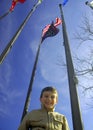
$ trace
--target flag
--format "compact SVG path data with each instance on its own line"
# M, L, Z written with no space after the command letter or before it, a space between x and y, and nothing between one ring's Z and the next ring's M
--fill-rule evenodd
M62 4L64 6L68 1L69 0L64 0Z
M51 25L47 25L45 28L43 33L42 34L42 38L41 42L42 42L46 39L44 38L51 37L52 37L58 34L59 30L60 29L56 28L56 25L55 27L53 22L52 21Z
M27 0L17 0L21 3L23 3Z
M60 18L56 18L56 20L54 24L55 27L61 24L62 22ZM50 24L46 25L48 26L45 26L44 30L43 28L42 36L44 36L44 35L48 30L50 26Z
M56 23L55 21L54 26L57 26L61 24L62 22L63 21L59 18L56 18Z
M23 3L26 1L24 0L12 0L12 4L9 10L11 13L13 11L15 7L18 2Z
M62 23L62 20L61 19L57 17L55 23L53 21L50 26L50 24L46 25L42 32L42 39L41 41L42 43L45 38L55 36L59 31L58 27L57 29L56 27Z
M46 25L42 32L42 38L48 30L50 26L50 24Z

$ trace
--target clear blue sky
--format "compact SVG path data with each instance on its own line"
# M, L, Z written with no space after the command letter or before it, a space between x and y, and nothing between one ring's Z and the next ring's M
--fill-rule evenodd
M19 126L22 114L27 91L29 84L35 58L35 57L39 42L40 42L41 32L45 25L50 24L56 17L60 17L60 13L59 4L62 3L62 0L44 0L41 5L37 8L24 28L10 51L0 66L0 130L17 130L18 126ZM59 95L59 101L56 107L56 111L57 111L63 114L67 117L70 128L72 130L72 124L69 91L66 68L59 65L57 65L65 60L64 48L63 44L62 29L60 25L59 27L60 31L55 37L47 38L43 43L41 47L35 78L31 95L31 100L29 110L40 108L40 104L39 97L41 89L49 85L53 85L57 88ZM18 29L30 10L37 1L35 0L26 0L25 4L18 4L15 8L14 12L13 12L1 20L0 21L0 54L4 49ZM72 53L73 54L78 52L82 54L82 49L86 52L85 46L79 50L76 49L79 44L74 38L73 34L81 23L83 14L90 13L91 9L85 5L85 0L80 1L78 0L69 0L63 9L70 45ZM78 92L84 128L84 130L93 130L93 115L93 110L86 107L84 98L79 88ZM11 0L0 0L0 17L4 13L9 9L11 4Z

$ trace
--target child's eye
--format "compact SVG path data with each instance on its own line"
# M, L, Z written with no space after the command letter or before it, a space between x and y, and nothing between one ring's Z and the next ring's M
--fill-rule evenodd
M45 95L45 98L48 98L48 95Z
M43 97L47 98L51 97L49 98L54 99L55 97L55 95L50 95L52 96L46 95Z
M51 96L52 99L56 98L54 97L56 96Z

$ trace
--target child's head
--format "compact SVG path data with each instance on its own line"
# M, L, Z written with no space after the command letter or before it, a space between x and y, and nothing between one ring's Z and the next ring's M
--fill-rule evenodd
M57 91L54 87L48 86L50 87L46 87L41 91L40 100L42 104L48 111L53 109L54 108L56 103L57 103L58 99L58 95Z

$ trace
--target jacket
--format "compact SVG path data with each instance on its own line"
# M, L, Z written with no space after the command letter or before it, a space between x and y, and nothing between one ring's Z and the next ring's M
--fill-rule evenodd
M27 114L24 118L18 129L19 130L28 130L28 128L31 128L31 130L69 130L69 127L65 116L61 114L60 114L57 112L51 111L47 112L46 109L42 108L43 109L34 110Z

